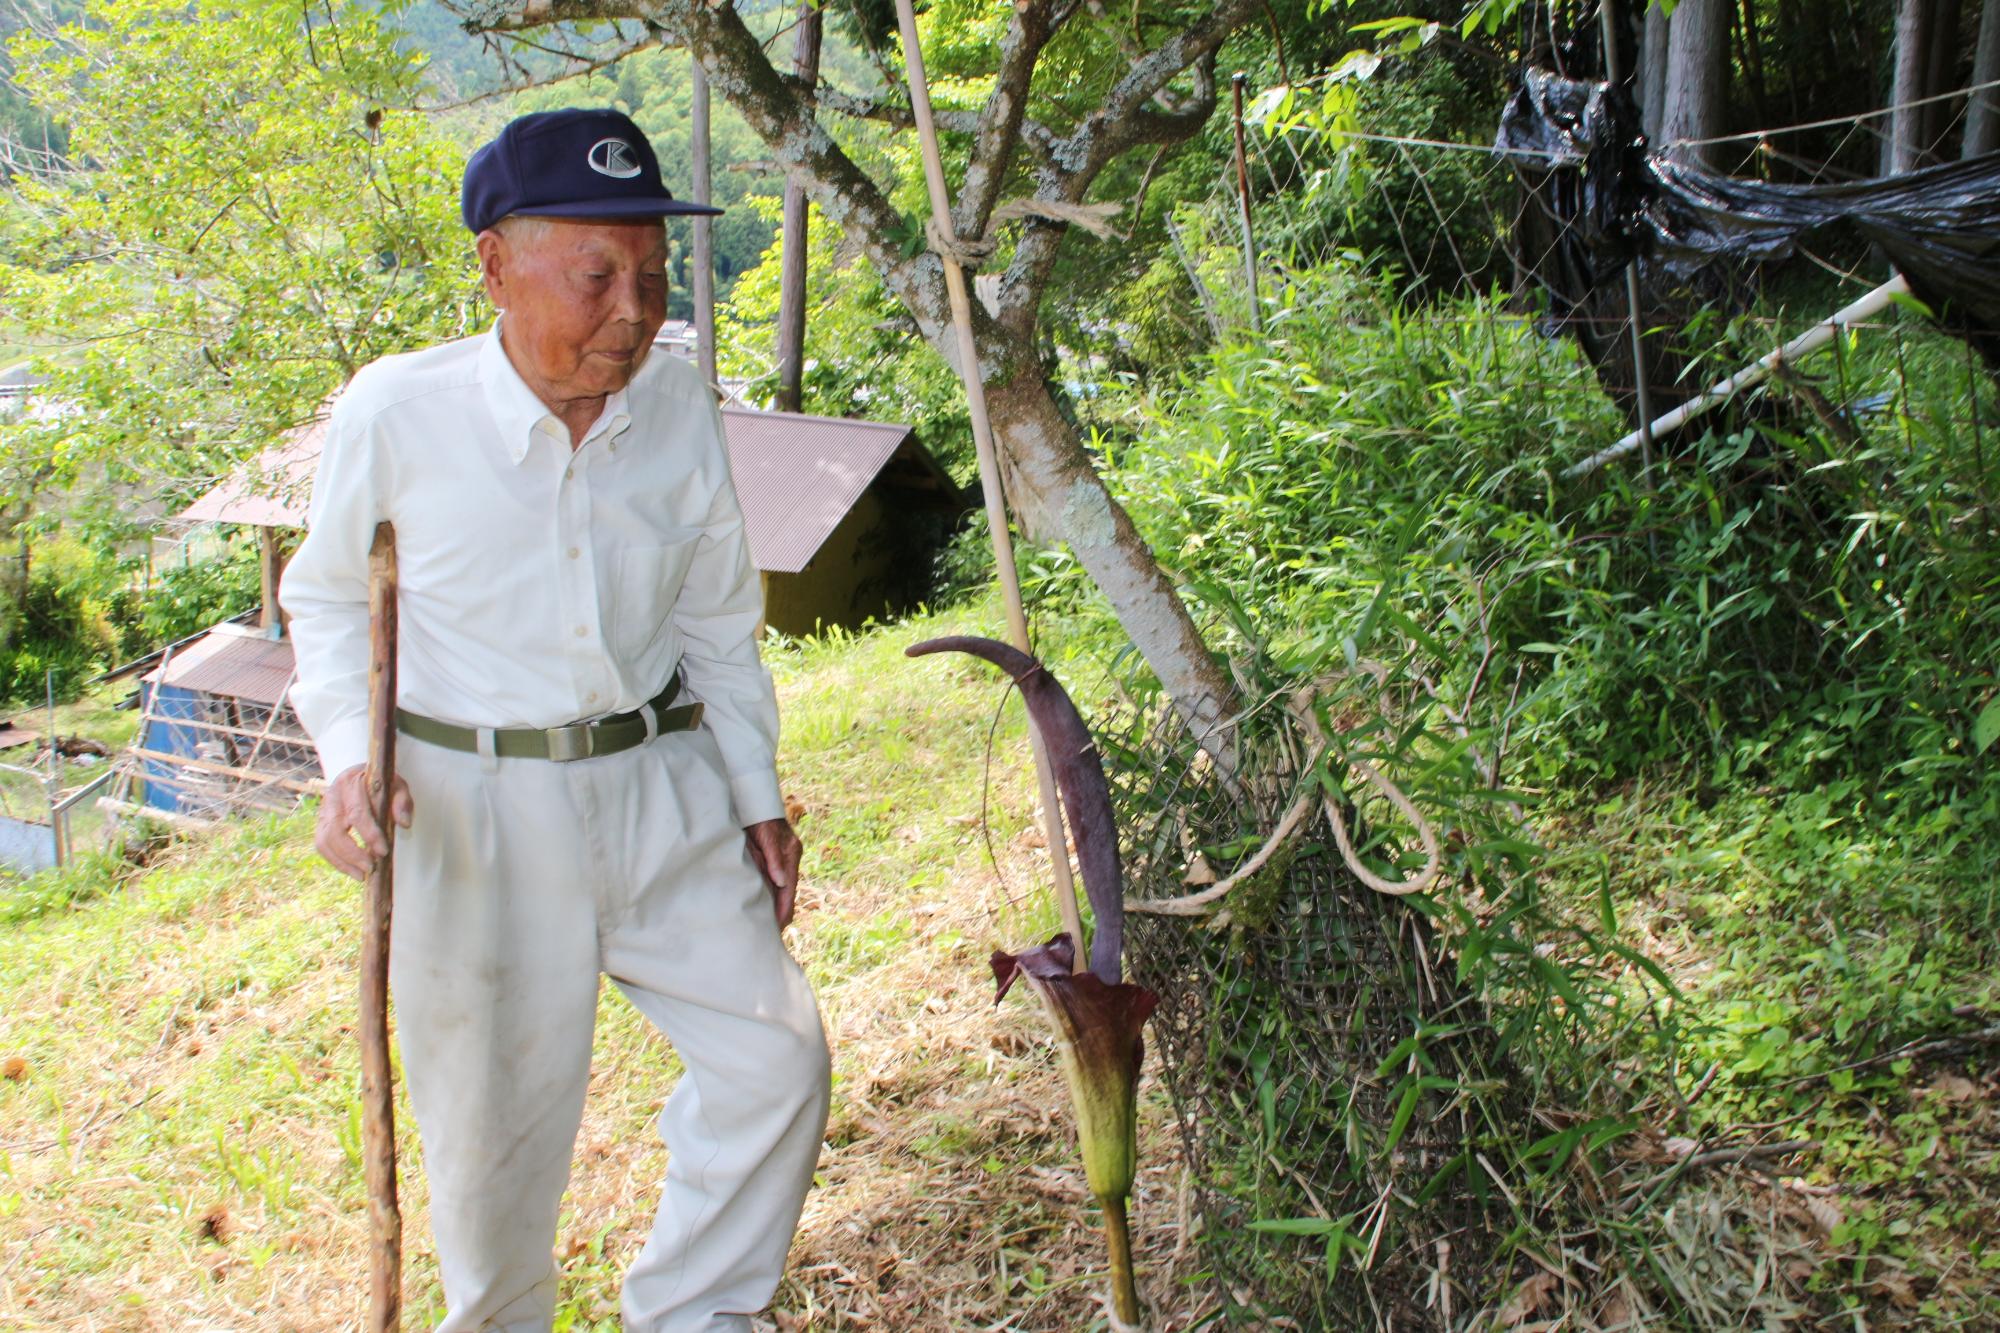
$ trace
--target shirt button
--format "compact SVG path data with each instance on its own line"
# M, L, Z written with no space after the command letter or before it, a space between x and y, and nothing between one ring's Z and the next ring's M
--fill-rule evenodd
M573 479L574 473L574 467L570 467L565 469L565 479Z
M580 548L573 546L568 549L567 554L569 559L578 559L580 556Z
M598 700L598 696L597 692L593 691L585 694L585 703L594 703Z
M576 625L573 631L574 635L579 638L586 637L588 633L587 627L583 625Z

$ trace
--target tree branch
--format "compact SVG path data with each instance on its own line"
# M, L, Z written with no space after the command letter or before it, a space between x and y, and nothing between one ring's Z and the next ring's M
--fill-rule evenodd
M1227 31L1213 35L1213 44L1194 54L1195 93L1173 111L1157 110L1146 100L1124 102L1121 116L1107 121L1094 112L1066 139L1051 147L1047 164L1039 174L1037 198L1072 203L1081 202L1104 165L1129 148L1148 142L1167 148L1197 134L1213 112L1218 97L1214 73L1216 50L1227 35ZM1027 220L1013 259L1001 283L998 322L1015 333L1026 334L1033 329L1042 293L1069 228L1067 223L1032 217ZM1260 0L1228 0L1226 7L1248 14Z
M1208 79L1212 84L1212 57L1226 39L1254 12L1262 0L1221 0L1206 18L1137 61L1058 148L1058 161L1072 172L1098 168L1130 144L1142 141L1134 127L1149 115L1148 104L1182 71L1200 62L1207 65ZM1197 96L1196 102L1213 102L1212 90L1208 97Z
M1044 47L1055 31L1046 0L1025 0L1014 5L1008 29L1001 42L994 87L978 117L969 162L952 220L954 232L961 237L981 237L1011 165L1025 115L1035 66Z
M816 93L819 106L851 118L873 120L905 129L915 128L914 115L905 99L884 97L872 98L845 91L822 81ZM972 134L977 130L978 114L970 112L934 109L934 119L941 129L957 133Z

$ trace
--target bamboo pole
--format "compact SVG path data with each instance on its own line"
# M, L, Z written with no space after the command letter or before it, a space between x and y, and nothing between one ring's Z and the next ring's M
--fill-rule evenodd
M971 306L964 275L955 257L939 254L957 338L960 377L966 390L989 529L1008 619L1010 639L1021 651L1032 654L973 329ZM956 242L927 86L912 0L896 0L909 80L912 109L917 124L935 231L945 240ZM1086 970L1088 953L1069 861L1061 806L1050 765L1036 729L1029 729L1059 914L1075 945L1075 971Z
M713 388L719 386L715 342L714 277L711 217L699 215L692 218L691 286L696 330L698 363L704 380ZM704 66L691 56L692 96L690 121L692 172L691 201L705 205L711 203L710 87Z
M392 1074L388 1030L388 963L393 892L395 727L397 622L397 572L393 527L385 522L378 526L370 553L370 745L366 776L367 794L376 822L389 842L389 850L372 864L365 887L361 974L360 1023L364 1168L370 1213L370 1333L396 1333L400 1329L402 1236L397 1191Z

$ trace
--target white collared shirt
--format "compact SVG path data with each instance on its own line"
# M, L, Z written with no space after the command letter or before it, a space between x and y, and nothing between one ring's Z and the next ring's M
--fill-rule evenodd
M626 391L610 396L598 420L573 453L567 429L523 381L501 346L498 324L487 334L376 362L358 373L333 408L312 494L308 535L283 574L280 599L290 616L298 673L291 697L330 777L367 760L368 553L378 521L394 524L400 578L398 688L402 708L459 725L546 728L636 708L658 693L678 664L688 698L701 700L730 777L736 816L743 825L784 816L774 763L779 724L773 688L755 647L763 600L728 467L721 417L713 396L690 364L654 349Z

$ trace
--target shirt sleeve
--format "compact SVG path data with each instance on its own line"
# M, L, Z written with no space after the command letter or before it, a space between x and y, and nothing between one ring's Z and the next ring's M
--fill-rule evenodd
M279 598L290 619L297 674L291 693L293 705L317 749L327 778L367 761L369 741L369 553L376 527L385 517L380 480L365 432L354 432L347 415L336 405L313 483L307 536L283 572Z
M705 718L718 743L729 779L738 823L745 826L786 816L775 766L779 719L773 683L759 656L756 639L763 614L762 584L751 560L743 515L728 474L724 429L719 409L704 385L701 394L713 421L713 446L721 461L721 479L711 498L700 539L672 613L683 647L681 670L690 693L705 704Z

